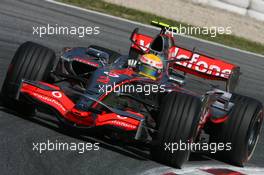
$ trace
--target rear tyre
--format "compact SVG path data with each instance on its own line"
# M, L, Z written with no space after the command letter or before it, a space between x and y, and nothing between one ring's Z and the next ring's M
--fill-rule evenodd
M222 151L218 151L215 156L219 159L228 163L239 166L243 166L244 163L250 159L253 153L255 148L258 141L259 136L263 120L263 107L261 103L255 99L235 94L234 93L231 100L235 105L230 113L228 119L223 123L212 127L210 137L211 143L219 143L230 144L230 149Z
M49 74L53 67L55 60L55 52L48 48L32 42L25 42L18 48L9 66L7 74L3 84L2 91L3 105L14 110L15 110L21 114L26 115L34 115L35 107L31 104L24 102L23 103L19 101L15 100L17 94L21 83L22 79L37 81L44 81L48 79Z
M189 158L190 150L186 148L182 150L179 150L181 143L186 144L190 143L194 140L199 122L202 105L202 103L200 99L196 97L186 94L172 92L165 96L162 103L160 113L157 119L157 134L153 138L153 143L151 147L151 153L154 159L160 162L177 168L181 168L182 164ZM166 145L170 145L170 150L166 149ZM171 147L175 148L174 152ZM176 145L179 148L176 150Z

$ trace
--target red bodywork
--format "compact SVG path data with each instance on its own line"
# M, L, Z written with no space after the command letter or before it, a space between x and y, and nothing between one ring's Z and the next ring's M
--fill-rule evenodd
M28 96L38 103L42 103L46 104L54 109L63 117L68 121L76 123L77 125L88 126L106 126L108 125L117 127L127 131L137 131L140 121L128 117L122 116L112 112L104 112L93 117L91 112L83 111L75 108L75 104L60 88L60 87L42 82L38 82L40 86L23 81L21 85L20 92L24 95ZM132 111L125 111L134 114L143 118L144 117L142 114ZM46 86L48 88L42 88Z

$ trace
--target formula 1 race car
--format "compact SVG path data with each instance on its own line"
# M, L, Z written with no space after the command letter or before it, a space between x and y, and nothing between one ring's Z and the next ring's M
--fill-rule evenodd
M51 111L66 128L85 128L89 130L100 127L107 134L114 136L118 135L129 140L148 144L153 160L175 167L180 168L192 151L204 151L196 148L202 145L215 143L219 146L213 156L228 163L241 166L251 157L258 140L263 120L263 106L258 100L233 93L240 75L239 67L230 63L185 49L177 46L172 35L173 27L157 22L152 22L152 24L161 28L160 33L155 38L139 33L136 28L131 36L132 45L130 49L129 56L123 55L109 49L93 45L86 47L64 48L62 53L58 58L51 49L32 42L25 42L17 50L9 67L2 89L3 102L6 107L13 109L26 116L34 116L36 109ZM203 94L196 93L184 88L186 74L191 74L205 79L226 81L226 90L213 88ZM184 149L180 149L182 144L186 144Z

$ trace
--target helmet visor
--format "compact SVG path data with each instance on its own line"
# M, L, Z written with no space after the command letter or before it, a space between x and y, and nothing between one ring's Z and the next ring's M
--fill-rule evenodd
M145 64L141 64L139 67L139 71L147 75L154 77L158 77L159 75L158 71L159 72L156 68L155 68Z

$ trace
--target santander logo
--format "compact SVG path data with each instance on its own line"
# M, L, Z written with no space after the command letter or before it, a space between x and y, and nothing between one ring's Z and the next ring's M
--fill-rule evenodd
M148 50L146 49L149 48L150 44L150 41L149 43L145 43L144 40L140 40L140 45L142 50L144 51Z

